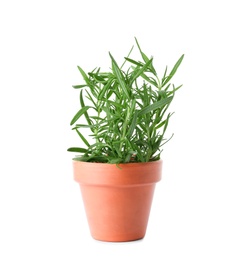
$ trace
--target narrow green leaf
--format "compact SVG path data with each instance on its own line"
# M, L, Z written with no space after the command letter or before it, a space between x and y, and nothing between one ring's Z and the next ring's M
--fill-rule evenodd
M77 157L73 158L74 159L72 160L79 161L87 162L90 157L86 156L75 156Z
M127 57L124 58L131 63L132 63L138 66L142 67L144 64L140 62L138 62L134 60Z
M170 73L168 77L166 77L166 80L165 78L163 85L162 83L162 87L168 83L174 75L176 72L182 61L184 57L184 54L183 54L176 63Z
M134 47L133 45L127 56L128 57L129 57ZM121 70L122 68L126 62L126 60L125 60L120 68Z
M70 152L71 152L86 153L87 151L87 149L83 148L76 147L72 147L66 150Z
M86 74L80 66L77 66L77 67L79 70L82 76L89 87L93 88L93 86L90 81Z
M87 90L86 88L85 90L87 94L89 96L85 98L87 98L93 103L95 110L97 107L97 105L91 95Z
M103 87L101 91L98 96L98 100L102 99L104 96L104 95L106 92L111 86L114 80L113 78L111 79L109 79L105 85Z
M143 78L148 82L153 85L157 87L158 85L156 81L149 79L151 78L146 75L147 74L142 73L141 76Z
M92 128L96 126L97 125L90 125L80 124L76 124L76 125L72 130L79 128Z
M164 124L165 126L166 120L163 121L156 126L155 127L156 129L161 128Z
M80 137L83 142L84 142L86 146L90 147L90 145L86 139L80 132L78 129L75 129L77 133Z
M138 111L135 111L133 118L131 122L131 125L130 126L127 134L128 138L131 137L136 126L137 117L138 115Z
M130 112L132 115L134 111L136 106L136 101L137 100L133 99L130 106Z
M116 92L112 90L114 89L111 89L107 94L106 98L109 99L111 98L109 97L111 97L113 93L114 93ZM113 84L113 86L114 86L114 85Z
M146 64L135 73L136 74L132 76L132 79L130 85L132 85L132 84L136 78L138 78L145 70L146 72L146 70L152 62L153 59L151 58Z
M167 128L169 122L169 118L170 118L172 114L170 113L169 113L165 121L166 121L165 124L163 131L163 134L162 134L164 137L164 134Z
M184 85L182 85L178 86L177 88L175 88L171 91L167 93L168 96L171 95L183 86Z
M145 62L148 60L149 60L147 56L143 53L140 46L136 37L135 36L135 40L138 48L142 57Z
M91 150L91 148L98 147L100 148L105 147L111 148L111 146L105 143L95 143L89 147L89 150Z
M171 137L164 142L163 141L159 147L161 147L168 142L170 141L168 140L171 140L174 135L173 133L171 136Z
M170 104L170 102L162 111L160 115L162 118L163 116L167 110ZM172 100L174 98L175 94L175 87L173 84L173 89Z
M90 118L97 120L103 120L105 119L97 116L90 116Z
M92 107L89 106L85 106L81 108L76 114L71 121L70 125L73 125L86 111L90 108Z
M100 67L99 67L96 72L97 75L100 71Z
M141 55L145 63L146 63L150 60L149 59L146 54L142 53L144 52L142 51L140 46L136 38L135 39L135 40ZM154 68L152 62L149 67L153 74L156 75L156 72Z
M168 104L172 101L173 97L172 96L167 98L166 98L156 102L152 104L145 107L139 111L139 115L143 115L148 113L152 111L162 107Z
M110 72L101 72L98 74L104 78L109 78L113 76L114 75Z
M164 74L162 80L162 84L166 78L167 68L169 67L166 66Z
M159 136L157 140L153 146L153 150L155 151L154 154L156 151L156 150L160 149L158 148L162 146L161 144L163 140L164 135L166 131L168 125L169 119L170 118L172 114L170 112L167 117L161 124L164 125L163 131L161 135ZM166 140L165 144L167 142ZM172 137L169 139L170 140ZM162 124L163 123L165 124Z
M130 96L128 91L127 88L124 78L124 77L115 60L111 54L111 53L108 54L110 55L112 62L112 66L114 71L113 71L123 91L125 95L129 100L130 98Z
M165 87L164 91L167 92L167 91L171 85L171 83L170 83Z
M158 150L159 150L160 145L163 138L163 135L162 135L158 136L158 137L156 141L153 146L153 149L154 153Z
M145 84L143 84L143 89L142 87L143 93L143 101L144 105L149 105L150 103L149 102L149 98L147 90L147 85Z
M103 83L106 82L104 78L103 77L98 75L94 73L88 73L89 77L90 76L98 82L99 82Z
M81 90L80 95L80 103L82 108L85 107L85 106L83 98L83 90ZM92 126L92 121L91 121L87 112L88 111L84 111L84 115L86 119L86 120L90 126L91 124Z
M76 89L78 89L86 87L88 85L73 85L72 87Z

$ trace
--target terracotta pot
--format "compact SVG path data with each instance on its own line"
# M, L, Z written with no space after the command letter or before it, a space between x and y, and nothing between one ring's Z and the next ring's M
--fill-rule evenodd
M162 161L160 160L154 162L140 163L119 164L119 169L116 164L92 163L73 161L74 169L74 178L80 185L82 195L89 225L92 237L98 240L116 242L138 240L145 236L152 200L156 182L161 179Z

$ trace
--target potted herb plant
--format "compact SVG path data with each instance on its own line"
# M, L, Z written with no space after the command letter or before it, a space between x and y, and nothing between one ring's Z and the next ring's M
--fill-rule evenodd
M98 68L88 73L78 66L80 72L84 80L82 85L72 86L80 91L80 108L71 121L71 125L83 143L83 147L71 147L67 151L79 153L73 160L74 172L74 178L80 185L83 199L91 234L96 240L111 241L128 241L140 239L145 236L155 185L161 178L162 163L161 154L163 146L170 139L165 139L165 133L172 114L168 110L176 92L181 86L176 87L170 82L182 61L184 56L182 55L168 74L167 68L161 78L153 66L153 59L144 54L136 38L136 45L141 55L142 61L138 61L130 58L133 47L125 59L123 64L119 66L113 56L109 53L111 61L111 68L107 73Z

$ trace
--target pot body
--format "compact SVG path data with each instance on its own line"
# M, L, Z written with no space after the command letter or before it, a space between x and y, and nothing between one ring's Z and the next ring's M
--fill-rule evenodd
M88 221L92 237L98 240L114 242L130 241L140 239L145 236L155 185L161 178L162 164L162 160L153 162L139 163L119 164L119 167L115 164L92 163L73 161L74 171L74 178L80 185L82 195Z

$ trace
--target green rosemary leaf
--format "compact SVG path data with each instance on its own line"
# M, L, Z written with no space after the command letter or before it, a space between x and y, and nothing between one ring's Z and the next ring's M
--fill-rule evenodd
M128 57L129 57L134 47L133 45L127 56ZM121 70L126 62L126 60L125 60L120 68Z
M109 90L114 80L114 78L112 78L107 81L107 82L103 87L101 91L98 96L98 100L101 100L104 96L104 95L107 91L108 90Z
M98 75L94 73L88 73L89 77L90 76L98 82L104 83L105 81L103 77Z
M132 80L130 84L132 84L135 80L137 78L145 71L146 71L147 67L148 68L152 61L152 59L150 59L145 65L136 72L134 74L132 77Z
M90 88L93 88L93 86L86 74L80 66L77 66L77 67L79 70L83 78L87 84Z
M67 150L67 151L72 152L85 153L87 152L87 149L76 147L72 147L68 149Z
M75 129L77 133L80 137L83 142L84 142L86 146L90 147L90 145L88 141L86 139L80 132L78 129Z
M145 63L146 63L150 60L149 59L146 54L145 55L143 51L142 51L140 46L136 38L135 39L135 40L141 55ZM155 76L156 74L156 72L152 64L152 62L149 66L150 69Z
M156 102L152 104L145 107L139 111L139 115L143 115L148 113L152 111L162 107L168 104L172 101L172 96L167 98L166 98Z
M157 87L158 86L157 82L153 79L152 79L143 73L141 75L142 79L143 78L148 82L153 85Z
M90 108L92 107L89 106L85 106L81 108L76 114L71 121L70 125L73 125L86 111Z
M138 113L138 111L135 111L132 121L127 134L128 137L131 137L136 126L137 119Z
M123 90L125 96L129 99L130 99L130 96L128 92L127 87L125 82L124 77L115 60L111 54L110 52L109 54L110 56L112 61L112 65L113 71L122 89L122 92Z
M167 76L162 85L162 87L168 83L174 75L176 72L182 61L184 57L184 54L183 54L176 63L170 73L168 77Z
M136 61L127 57L125 57L125 60L129 61L131 63L141 67L144 65L143 63L139 62Z
M84 111L84 115L89 125L92 125L92 123L91 119L90 119L88 114L87 111L88 110ZM81 90L80 95L80 103L82 108L85 107L84 101L83 98L83 90Z
M89 86L87 85L73 85L72 87L76 89L78 89L83 88Z

